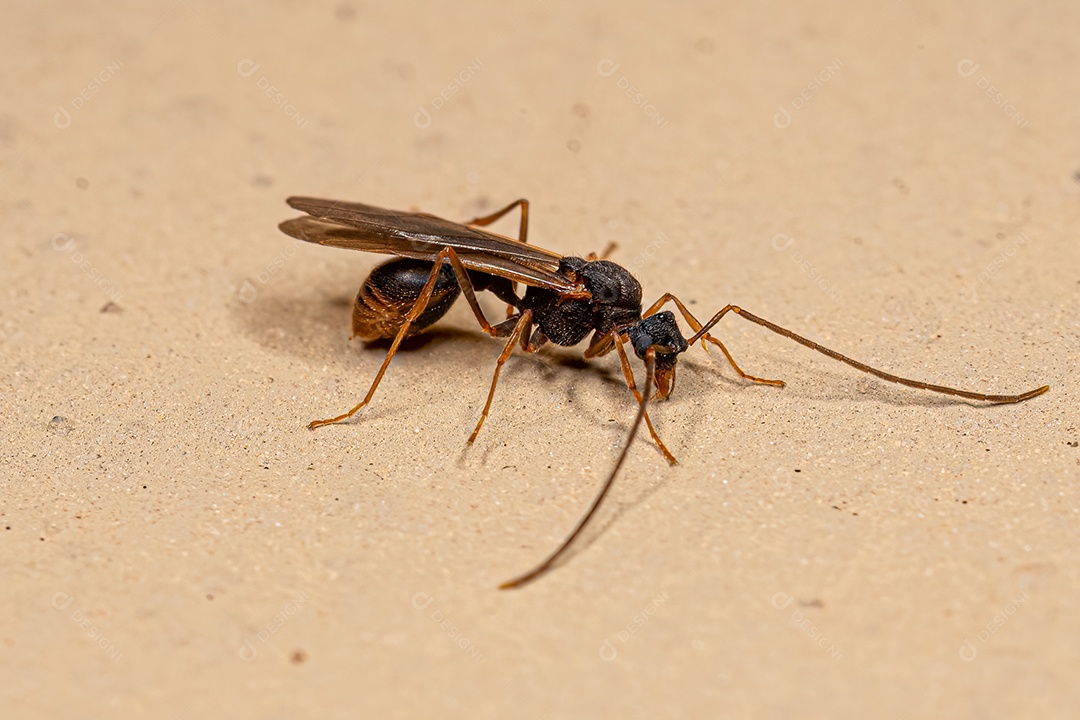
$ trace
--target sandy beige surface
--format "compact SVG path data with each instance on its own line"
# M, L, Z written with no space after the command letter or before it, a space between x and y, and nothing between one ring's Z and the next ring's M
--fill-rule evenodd
M1077 411L1080 190L1080 54L1077 5L891 3L771 4L752 10L549 1L473 4L252 3L225 8L200 0L144 3L40 3L9 12L1 36L4 100L0 113L2 484L0 488L0 703L3 717L539 717L1077 717L1080 652L1080 415ZM901 374L984 392L1017 392L1048 383L1050 393L1021 405L988 407L882 383L732 316L717 329L747 371L788 380L785 390L747 385L699 348L685 355L674 398L653 408L659 432L683 464L669 468L652 445L639 439L597 525L565 565L521 592L495 588L548 553L577 520L613 463L634 413L614 358L581 364L580 349L512 360L478 444L465 450L500 346L480 333L462 304L433 336L396 359L373 406L355 423L308 432L306 422L347 409L365 392L383 353L349 341L349 302L377 257L295 243L277 230L289 194L323 195L468 219L522 196L532 200L531 241L571 255L619 244L615 257L640 277L648 300L674 290L702 317L731 301L860 359Z

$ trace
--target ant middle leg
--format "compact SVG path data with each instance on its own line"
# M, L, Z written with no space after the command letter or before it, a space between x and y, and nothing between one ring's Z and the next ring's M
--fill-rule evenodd
M656 313L668 302L674 302L684 319L699 336L702 342L702 346L708 353L708 346L704 343L708 341L718 346L734 370L742 378L756 383L779 387L785 387L784 380L762 378L745 373L736 362L731 354L721 341L707 332L702 333L702 325L676 296L670 293L665 293L661 298L643 313L643 317L647 317Z
M489 413L502 367L512 354L514 347L522 337L528 338L532 323L532 310L525 310L518 318L498 359L486 402L480 417L473 431L468 440L469 445L474 442ZM533 351L530 344L526 341L524 349ZM508 322L496 327L504 327L511 322Z

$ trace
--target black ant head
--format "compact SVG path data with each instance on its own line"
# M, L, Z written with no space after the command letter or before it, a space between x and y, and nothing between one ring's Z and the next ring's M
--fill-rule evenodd
M688 349L688 344L676 323L674 314L669 311L663 311L644 318L627 328L627 333L636 355L641 359L645 360L648 350L653 347L655 355L654 383L657 389L656 398L666 399L674 388L677 356Z

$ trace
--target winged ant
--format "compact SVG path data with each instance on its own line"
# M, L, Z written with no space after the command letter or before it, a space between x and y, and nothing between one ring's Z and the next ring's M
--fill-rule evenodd
M616 350L626 382L638 405L637 414L616 462L586 513L560 546L532 570L499 586L503 589L520 587L548 571L567 551L594 516L614 482L643 421L668 463L677 462L656 432L646 409L650 398L667 399L674 388L678 356L698 342L717 346L741 379L782 388L784 381L757 377L744 372L721 341L708 332L729 312L857 369L893 383L993 404L1021 402L1045 393L1049 386L1011 395L977 393L896 376L845 356L734 305L727 305L702 324L674 294L666 293L643 311L641 285L624 267L594 254L585 258L565 256L527 243L529 202L521 199L492 214L460 224L424 213L394 211L364 204L306 197L290 197L287 204L308 214L279 224L282 231L293 237L321 245L399 256L376 267L362 286L353 305L353 334L364 340L394 339L364 399L344 414L309 423L311 429L349 419L370 402L402 340L437 322L463 294L484 333L507 340L498 359L484 408L468 442L474 442L489 413L501 370L518 343L526 353L536 353L548 343L573 347L592 334L584 358L600 357ZM488 321L476 298L479 291L487 291L508 304L508 318L493 325ZM481 229L520 207L520 228L517 240ZM625 345L646 365L643 389L638 390ZM671 310L662 310L670 302L694 332L685 339ZM517 293L516 283L527 286L523 295Z

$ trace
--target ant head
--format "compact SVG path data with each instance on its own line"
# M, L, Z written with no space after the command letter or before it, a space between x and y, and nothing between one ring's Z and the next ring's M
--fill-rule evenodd
M674 388L676 364L678 355L688 349L688 345L677 324L673 312L663 311L642 319L626 329L636 355L643 361L651 347L655 352L655 366L654 379L657 390L656 395L659 399L666 399Z

